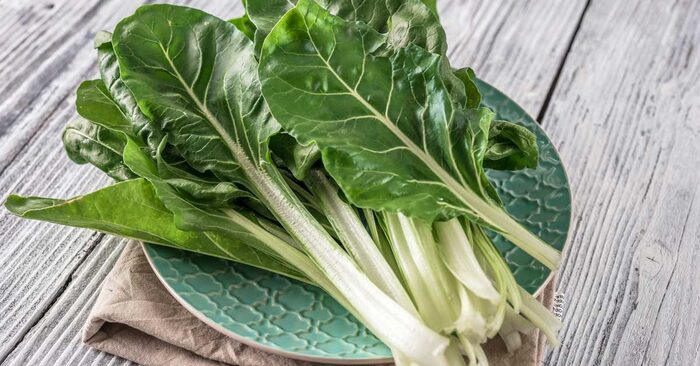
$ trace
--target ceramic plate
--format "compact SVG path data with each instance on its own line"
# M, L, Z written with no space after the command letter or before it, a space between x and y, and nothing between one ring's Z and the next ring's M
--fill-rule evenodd
M252 267L160 246L144 245L146 254L157 275L173 295L196 316L223 333L251 346L294 358L327 363L351 364L390 361L391 351L334 300L318 288ZM483 104L497 110L500 118L520 123L537 134L541 162L537 169L514 172L489 171L488 175L493 180L509 212L530 230L558 249L563 249L570 226L571 200L568 181L559 156L547 136L534 120L512 100L488 84L481 83ZM501 237L494 234L495 243L508 262L518 282L531 293L536 293L548 279L550 271Z

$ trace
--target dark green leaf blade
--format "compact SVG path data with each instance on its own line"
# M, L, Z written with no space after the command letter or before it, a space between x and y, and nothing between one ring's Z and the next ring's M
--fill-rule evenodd
M95 41L98 54L100 73L104 84L109 93L112 102L118 107L122 114L129 123L129 128L124 131L129 137L138 141L153 155L162 139L163 135L158 126L154 124L143 114L131 92L125 84L121 77L119 64L111 42L112 35L107 32L99 32Z
M363 22L380 33L386 33L391 45L398 48L413 44L435 53L444 54L446 50L446 36L433 9L435 4L435 0L368 0L364 1L342 0L320 0L316 2L331 13L346 20ZM258 31L256 43L261 43L267 35L287 11L295 6L297 0L246 0L246 10L252 22L256 24Z
M538 150L536 136L531 131L524 127L515 123L507 121L497 120L492 123L489 133L489 145L484 158L484 167L499 170L518 170L526 168L535 168L538 164Z
M303 181L306 177L310 169L321 157L321 152L315 144L303 145L299 144L295 138L285 132L274 136L270 140L270 148L274 154L282 160L284 166L288 168L294 177L298 180Z
M481 96L480 92L476 83L476 77L474 71L470 68L462 68L464 69L455 70L454 75L463 83L465 91L465 96L466 100L464 104L465 108L479 108L481 101Z
M134 178L137 176L122 163L122 152L126 142L125 138L122 134L91 123L84 119L80 118L67 124L63 132L62 138L65 150L70 159L79 164L89 163L95 166L113 178L118 181Z
M261 58L260 72L265 96L275 117L303 144L317 143L323 152L324 165L352 202L359 206L398 211L430 220L472 214L435 172L435 165L443 172L457 173L450 149L466 149L461 136L451 136L453 108L447 89L440 78L441 58L417 47L400 48L394 57L373 56L370 51L381 48L386 38L370 28L334 17L311 1L302 0L280 22L266 40ZM447 179L454 181L458 178L449 174ZM415 124L416 118L425 124Z
M246 0L245 3L246 12L250 19L260 31L264 33L265 35L270 32L275 25L284 14L295 6L296 1L286 0L270 0L266 1L258 0Z
M88 80L81 83L77 91L76 106L76 110L80 116L100 126L124 133L128 135L132 133L132 126L130 121L115 102L102 80L98 79L96 80Z
M234 18L228 21L233 24L239 30L245 34L251 41L254 40L256 30L257 30L255 25L250 19L247 14L240 17Z
M208 205L219 206L227 205L233 199L249 195L231 183L218 181L213 177L195 171L185 163L175 166L168 163L163 155L167 146L165 137L158 143L149 140L162 135L138 110L135 100L121 80L113 80L109 77L113 91L121 95L123 105L132 105L135 111L125 112L100 80L91 80L82 83L78 90L77 106L80 115L93 122L92 126L85 120L76 122L64 135L64 143L71 157L78 156L76 150L79 146L83 154L91 154L89 162L111 175L118 175L114 178L120 180L135 176L127 175L128 171L121 162L122 154L127 138L139 145L141 149L158 162L159 175L171 184L200 202L204 202ZM79 126L87 133L98 133L103 139L94 141L86 139L84 135L79 135L74 128ZM103 57L110 54L103 43L101 52ZM98 142L108 143L109 150L105 150ZM105 68L102 73L109 75L111 68ZM103 66L107 63L102 61Z
M279 260L242 243L231 240L225 236L211 233L184 231L177 228L174 224L172 213L161 203L151 185L145 179L134 179L118 183L88 194L66 200L11 195L4 204L7 209L20 217L51 222L65 225L92 229L129 238L172 247L243 263L299 279L305 280L303 276Z
M138 9L135 14L122 20L115 29L113 44L119 59L122 78L133 93L147 117L158 123L168 135L168 141L176 147L191 166L201 172L213 172L220 178L245 184L247 180L240 172L240 162L256 165L265 160L269 154L267 147L268 138L279 131L279 126L270 115L259 91L259 83L255 76L257 67L251 42L231 24L195 9L166 5L147 5Z

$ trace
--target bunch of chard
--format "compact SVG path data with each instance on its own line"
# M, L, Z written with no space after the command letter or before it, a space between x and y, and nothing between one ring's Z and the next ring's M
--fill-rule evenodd
M560 322L520 286L484 230L497 232L554 271L559 263L559 253L523 227L506 212L484 169L512 170L536 167L538 158L535 135L515 123L496 120L494 111L480 106L480 95L472 69L453 69L447 60L445 35L433 8L418 0L298 0L246 0L246 16L225 21L195 9L168 5L146 5L119 23L113 33L99 32L95 41L101 78L82 82L76 95L79 119L67 125L62 138L71 160L96 166L118 182L110 186L70 200L11 196L5 204L16 215L96 230L240 262L322 287L391 348L397 365L484 365L488 362L480 345L499 334L510 351L520 346L520 333L539 327L554 345Z

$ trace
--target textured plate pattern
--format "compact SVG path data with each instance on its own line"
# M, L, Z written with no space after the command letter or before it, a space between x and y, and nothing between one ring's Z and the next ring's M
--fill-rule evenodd
M487 174L495 184L508 212L532 232L561 251L566 243L571 217L571 196L567 177L559 156L554 146L541 128L519 105L495 88L481 81L478 87L482 93L483 104L497 111L497 118L516 122L526 127L537 135L540 162L536 169L526 169L518 172L498 171L488 171ZM491 237L511 267L519 284L531 293L536 292L549 275L550 271L527 254L499 235L491 232Z
M199 317L235 338L288 356L325 362L377 361L391 356L389 349L376 338L356 319L320 289L274 274L243 265L158 246L146 245L146 253L159 276L176 296ZM519 106L496 89L485 83L480 83L484 104L498 111L499 118L510 120L522 124L537 134L540 153L540 166L536 169L514 172L489 172L509 212L528 228L558 249L562 249L565 243L570 223L571 200L567 177L555 148L535 121ZM533 259L498 235L492 233L493 238L514 272L519 283L533 294L543 284L549 274L548 270Z
M153 245L146 245L145 250L159 275L179 298L195 309L210 322L214 323L241 338L285 352L296 354L300 357L315 357L345 359L369 359L390 357L390 350L375 337L356 319L334 300L319 288L256 268L218 259Z

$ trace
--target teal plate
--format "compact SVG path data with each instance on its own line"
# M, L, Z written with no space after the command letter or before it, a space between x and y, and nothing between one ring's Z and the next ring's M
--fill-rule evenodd
M328 363L349 364L389 362L391 351L340 305L319 288L248 266L165 247L145 244L145 252L157 275L178 301L199 318L221 332L251 346L293 358ZM490 85L481 82L483 104L496 110L499 118L517 122L527 127L537 135L540 154L539 168L515 172L488 171L488 175L496 185L509 213L530 230L561 251L564 247L569 229L571 213L571 199L567 176L559 156L551 142L536 122L512 100ZM506 259L520 284L534 295L547 281L550 271L500 236L492 233L495 243Z

